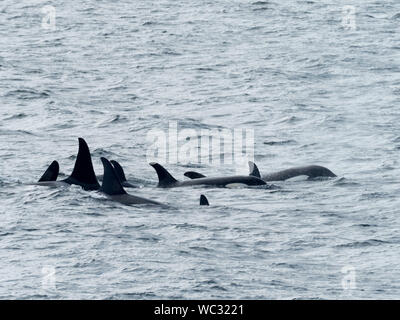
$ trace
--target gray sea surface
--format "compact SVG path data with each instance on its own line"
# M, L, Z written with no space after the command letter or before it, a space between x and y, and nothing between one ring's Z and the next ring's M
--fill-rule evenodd
M194 1L168 0L146 1L67 1L1 0L0 9L0 299L392 299L400 297L400 161L400 4L399 0L307 1L278 1L232 0ZM274 183L274 188L191 188L158 189L156 172L148 164L148 134L152 129L167 130L171 121L186 129L249 129L254 131L254 156L261 172L265 173L300 165L319 164L331 169L338 178L312 180L298 179ZM126 206L109 201L99 192L87 192L75 186L57 189L33 185L53 159L59 161L63 176L71 173L76 155L79 136L89 143L96 173L103 174L100 157L118 160L124 167L129 180L141 186L130 193L173 205L170 209L146 206ZM236 165L166 163L168 170L181 180L185 171L196 170L209 176L230 175L238 171ZM198 205L199 194L205 194L212 205L203 208ZM44 18L53 8L55 16Z

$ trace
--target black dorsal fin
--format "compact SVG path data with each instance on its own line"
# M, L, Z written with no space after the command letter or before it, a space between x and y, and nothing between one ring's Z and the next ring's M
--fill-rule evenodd
M208 200L205 195L202 194L200 197L200 206L209 206L209 204Z
M259 178L261 178L261 175L257 166L254 162L250 161L248 163L249 167L249 171L250 171L249 175L252 176Z
M48 181L56 181L59 173L59 164L57 161L53 161L42 176L39 180L39 182Z
M116 173L114 168L111 164L106 158L102 157L101 158L104 170L104 174L101 189L101 191L108 195L119 195L126 194L126 192L122 186L120 181Z
M159 180L159 184L157 184L161 187L166 187L171 185L177 182L177 181L164 167L157 163L152 162L152 163L149 164L156 170Z
M83 138L79 138L79 149L74 168L72 174L66 179L64 181L70 184L74 184L82 186L86 190L98 190L100 187L94 171L90 152L87 144Z
M187 171L189 172L185 172L184 175L185 176L191 179L205 178L206 176L200 173L193 171Z
M111 162L119 179L121 183L127 181L124 171L121 165L116 161L114 160L109 161Z

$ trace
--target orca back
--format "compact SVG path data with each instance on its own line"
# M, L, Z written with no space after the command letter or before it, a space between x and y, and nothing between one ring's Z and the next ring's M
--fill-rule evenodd
M52 181L56 181L59 173L59 165L57 161L53 161L42 176L39 180L39 182Z
M205 195L201 194L200 199L200 206L209 206L209 203L207 197Z
M87 144L83 138L79 138L79 149L77 157L72 174L66 179L64 181L70 184L74 184L82 186L83 189L88 190L98 190L100 187L94 171L90 152Z
M113 166L118 177L121 183L126 182L127 180L124 171L122 167L117 161L113 160L110 161Z
M123 187L117 175L113 166L112 165L106 158L102 157L101 159L103 166L104 170L104 174L102 184L100 190L106 194L112 196L118 195L122 195L126 194L126 192Z
M191 179L205 178L206 176L200 173L193 171L188 171L184 173L184 177L185 176Z
M249 171L250 171L249 175L252 176L256 177L261 179L261 175L257 166L254 162L250 161L248 163L249 167Z
M157 163L152 162L152 163L149 164L155 169L158 176L159 181L158 186L163 187L167 187L172 185L178 182L164 167Z

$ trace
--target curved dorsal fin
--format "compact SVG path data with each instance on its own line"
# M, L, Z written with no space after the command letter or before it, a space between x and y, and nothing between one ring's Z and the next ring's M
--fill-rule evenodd
M57 161L53 161L42 176L39 180L39 182L48 181L56 181L59 173L59 165Z
M157 163L153 162L149 164L155 169L158 176L159 182L158 186L159 185L161 187L166 187L173 184L177 182L177 181L164 167Z
M185 172L184 175L185 176L191 179L205 178L206 176L200 173L193 171L187 171L189 172Z
M103 163L104 172L102 184L101 189L101 191L108 195L119 195L126 194L126 192L122 186L120 181L116 173L114 168L111 164L106 158L102 157L101 156L102 165Z
M205 195L202 194L200 197L200 206L209 206L209 204L208 200Z
M248 163L249 167L249 171L250 171L249 175L252 176L259 178L261 178L261 176L258 168L254 162L250 161Z
M84 139L79 138L79 149L72 174L66 179L64 181L70 184L76 184L82 186L86 190L98 190L100 187L94 171L91 157L89 149Z
M114 160L109 161L111 162L119 179L121 183L127 181L124 171L121 165L116 161Z

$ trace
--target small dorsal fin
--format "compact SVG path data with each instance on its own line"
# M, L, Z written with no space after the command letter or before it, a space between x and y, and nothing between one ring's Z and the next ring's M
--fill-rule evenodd
M79 149L74 168L72 174L66 179L64 181L70 184L74 184L82 186L86 190L98 190L100 187L94 171L90 152L87 144L83 138L79 138Z
M109 161L111 162L119 179L121 183L127 181L124 171L121 165L116 161L114 160Z
M39 182L48 181L56 181L59 173L59 164L57 161L53 161L42 176L39 180Z
M209 206L209 204L208 200L205 195L202 194L200 197L200 206Z
M187 171L189 172L185 172L184 175L185 176L191 179L205 178L206 176L200 173L193 171Z
M116 173L114 168L111 164L106 158L102 157L101 156L102 165L103 163L104 173L103 178L102 185L100 190L106 194L109 195L119 195L126 194L126 192L122 186L120 181Z
M257 166L254 162L250 161L248 163L249 167L249 171L250 171L249 175L252 176L259 178L261 178L261 176L259 170Z
M164 167L157 163L153 162L151 162L150 165L155 169L158 176L159 182L159 184L157 184L161 187L167 187L177 182L177 181Z

